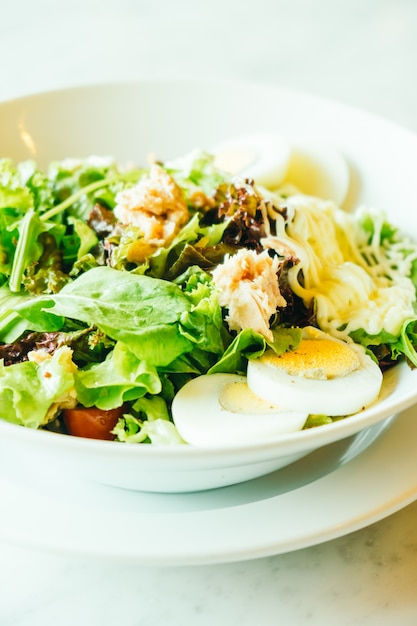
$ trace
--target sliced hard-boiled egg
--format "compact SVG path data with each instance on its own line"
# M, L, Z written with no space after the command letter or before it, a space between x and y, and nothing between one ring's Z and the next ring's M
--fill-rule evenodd
M219 373L199 376L182 387L173 400L172 409L173 420L180 435L188 444L199 446L221 446L245 444L266 441L282 434L301 430L308 416L307 411L285 411L255 395L247 386L245 377L239 375Z
M261 357L249 361L247 379L249 388L265 401L280 405L290 410L333 416L351 415L368 406L377 399L382 385L382 374L380 368L365 352L361 346L346 343L311 327L304 329L302 341L295 350L278 355L272 350L267 350Z
M280 136L266 133L258 133L232 139L216 146L209 151L214 155L216 166L234 176L239 176L253 179L257 185L265 187L270 190L281 188L295 189L304 194L332 201L339 206L343 205L348 193L350 184L350 169L344 157L333 147L324 143L291 141Z
M215 156L214 162L217 167L234 176L239 176L253 179L256 184L272 189L278 187L285 178L290 161L291 149L287 141L280 136L258 133L233 139L218 145L209 151Z
M312 143L296 143L292 146L291 155L284 183L297 188L301 193L332 201L338 206L342 206L347 196L350 184L350 172L348 164L342 155L335 149L328 145Z

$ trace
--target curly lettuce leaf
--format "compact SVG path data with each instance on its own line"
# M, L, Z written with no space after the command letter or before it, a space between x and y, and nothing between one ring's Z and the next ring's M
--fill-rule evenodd
M143 421L132 415L128 414L119 420L112 432L116 436L116 440L121 442L133 444L142 443L150 443L154 445L172 445L185 444L173 423L165 419L160 418L152 420L147 420Z
M16 215L24 213L35 206L34 197L31 188L25 186L27 182L35 172L35 166L33 162L27 161L20 163L16 166L11 159L4 158L0 160L0 209L11 208L15 210Z
M118 342L113 350L105 360L83 370L78 370L75 379L78 401L86 407L95 406L101 409L107 410L122 406L125 402L134 400L148 393L153 394L160 393L162 386L161 381L155 367L148 365L145 361L137 359L125 344Z
M187 200L190 200L195 192L201 192L206 196L210 197L221 183L230 180L230 175L216 167L214 156L202 150L197 150L173 161L165 163L164 167L173 177L184 192Z
M203 271L190 269L188 276L184 278L183 293L190 305L190 309L181 314L181 332L202 350L218 355L223 353L230 340L224 328L222 312L218 299L218 295L213 286L211 277Z
M360 344L365 347L374 358L380 363L381 367L388 366L404 357L415 367L417 367L417 353L416 349L417 343L417 319L411 318L403 322L399 336L394 335L384 330L377 335L369 335L365 330L361 329L352 332L350 335L354 342Z
M71 350L65 346L56 351L51 358L45 360L39 364L29 361L7 366L0 362L0 416L7 421L34 429L38 428L48 420L48 413L53 405L65 402L68 397L74 397L74 375L75 367L71 359Z
M164 398L160 396L141 397L133 404L132 409L133 414L125 414L118 422L112 432L116 435L116 440L127 443L149 443L160 445L184 444L185 443L180 436L174 424L170 421L169 414L166 402Z

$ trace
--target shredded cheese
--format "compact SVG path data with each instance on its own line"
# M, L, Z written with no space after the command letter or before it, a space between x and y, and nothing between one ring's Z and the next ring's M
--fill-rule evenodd
M404 241L381 246L381 230L384 223L384 215L375 211L362 208L354 215L343 211L330 202L299 194L285 199L288 217L287 221L278 211L274 216L276 228L276 246L268 239L266 243L268 247L288 246L300 260L288 271L288 278L291 289L309 306L314 302L318 325L322 330L346 340L353 330L363 329L372 336L384 330L398 337L404 320L414 316L415 288L409 276L412 261L417 257L417 247ZM375 231L369 243L360 222L366 211L372 219Z

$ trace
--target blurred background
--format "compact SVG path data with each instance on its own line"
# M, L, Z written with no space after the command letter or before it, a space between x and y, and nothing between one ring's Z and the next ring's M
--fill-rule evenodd
M74 0L64 3L51 0L0 0L2 23L0 39L0 100L32 92L71 85L143 78L202 78L229 77L259 82L270 82L342 101L390 118L417 130L417 91L414 80L416 70L417 2L412 0L156 0ZM236 106L245 106L242 93Z

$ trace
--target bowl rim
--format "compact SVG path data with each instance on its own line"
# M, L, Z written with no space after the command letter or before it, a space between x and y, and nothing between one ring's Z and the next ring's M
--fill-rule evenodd
M218 87L233 87L250 88L279 93L291 98L301 98L305 101L309 101L318 105L334 108L349 114L357 116L373 124L382 124L398 132L417 138L417 132L395 120L357 105L349 103L337 98L314 93L298 87L284 85L263 80L248 79L232 77L192 77L182 76L175 78L171 76L142 77L141 78L102 80L87 83L75 82L53 88L48 88L41 90L31 90L0 100L0 116L4 108L27 103L31 100L38 100L61 97L68 94L85 93L98 90L119 89L142 89L168 87L178 89L178 86L207 88L209 86Z

